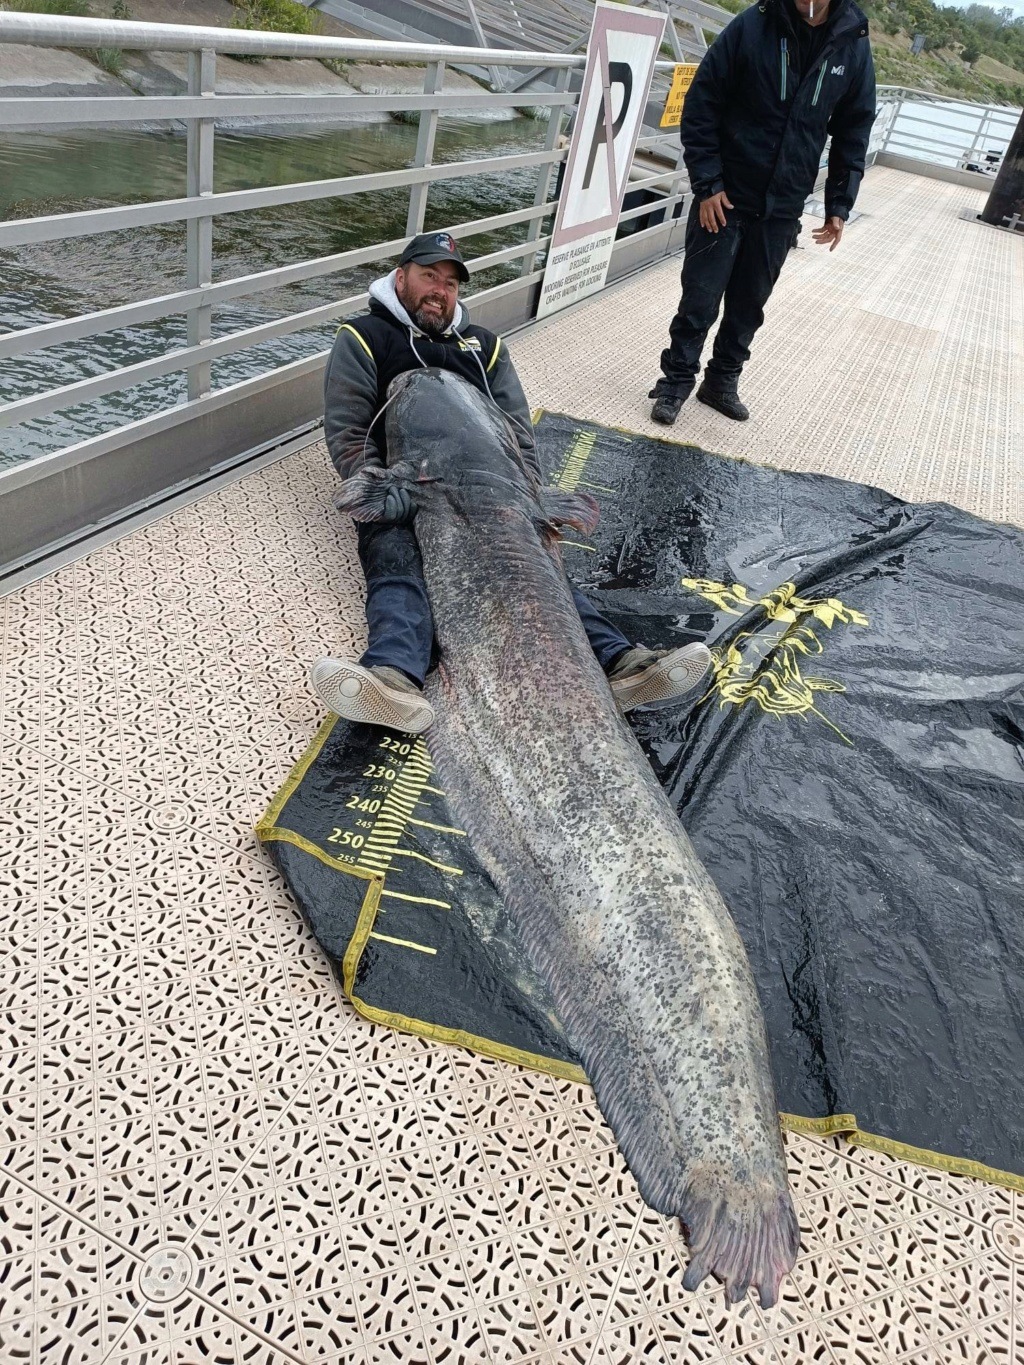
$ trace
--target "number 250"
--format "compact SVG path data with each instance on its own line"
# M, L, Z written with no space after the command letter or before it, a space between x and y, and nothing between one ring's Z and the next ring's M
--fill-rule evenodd
M363 835L357 834L334 827L327 841L341 845L347 845L355 849L359 848L364 844L365 840Z

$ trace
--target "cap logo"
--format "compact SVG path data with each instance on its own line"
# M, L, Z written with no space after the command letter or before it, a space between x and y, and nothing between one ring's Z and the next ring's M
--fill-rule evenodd
M453 254L456 249L456 245L452 237L446 233L440 233L435 235L435 241L437 246Z

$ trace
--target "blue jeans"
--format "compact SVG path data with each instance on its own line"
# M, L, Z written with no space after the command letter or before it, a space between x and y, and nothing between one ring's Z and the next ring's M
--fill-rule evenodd
M425 586L419 549L412 529L406 526L382 526L369 523L357 524L359 558L367 581L366 612L369 644L360 661L364 665L389 666L400 670L421 686L431 665L434 642L433 620ZM632 645L608 620L601 616L585 596L573 588L573 598L592 649L605 671Z
M694 384L707 335L717 318L724 301L722 321L715 338L712 357L705 368L705 379L711 389L733 389L750 354L750 342L764 321L764 308L790 249L794 246L801 226L796 218L760 219L726 209L727 224L716 233L707 232L699 223L699 203L695 198L688 217L682 275L682 295L670 328L670 345L661 355L662 378L656 386L658 394L688 394Z

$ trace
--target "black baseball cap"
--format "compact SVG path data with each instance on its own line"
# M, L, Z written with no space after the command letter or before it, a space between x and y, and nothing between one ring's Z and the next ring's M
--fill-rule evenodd
M456 265L461 283L468 283L470 275L455 240L449 233L441 232L420 234L411 240L403 251L399 261L400 267L408 264L429 265L444 261L451 261Z

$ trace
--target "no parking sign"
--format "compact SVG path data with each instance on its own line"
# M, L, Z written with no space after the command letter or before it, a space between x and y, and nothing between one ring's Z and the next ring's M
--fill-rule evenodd
M537 314L540 318L603 288L607 273L617 224L665 24L665 16L616 4L596 4L582 89Z

